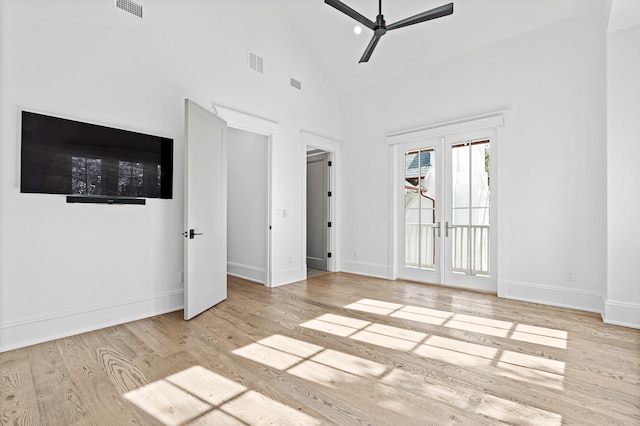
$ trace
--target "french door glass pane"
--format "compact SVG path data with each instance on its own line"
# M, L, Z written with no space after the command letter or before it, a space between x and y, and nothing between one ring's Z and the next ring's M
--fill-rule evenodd
M490 144L488 140L478 140L456 144L452 146L452 226L449 232L452 246L452 268L454 272L470 275L489 275L489 254L490 172L489 168L490 152Z
M435 148L425 148L405 152L405 171L404 175L405 205L405 267L434 270L435 266L435 241L436 187L434 167L435 163Z

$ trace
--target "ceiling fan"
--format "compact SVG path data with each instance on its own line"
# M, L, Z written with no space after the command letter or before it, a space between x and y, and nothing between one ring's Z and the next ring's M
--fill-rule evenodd
M374 34L359 62L367 62L371 56L377 44L383 35L388 31L426 21L449 15L453 13L453 2L418 14L396 22L387 26L382 13L382 0L379 0L379 12L375 23L345 4L339 0L325 0L325 3L331 6L347 15L374 31Z

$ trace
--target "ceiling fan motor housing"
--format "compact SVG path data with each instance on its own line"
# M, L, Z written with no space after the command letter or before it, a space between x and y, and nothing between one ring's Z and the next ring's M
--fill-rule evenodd
M377 16L376 22L376 26L374 30L374 35L377 36L381 36L385 34L386 34L387 30L386 29L386 23L383 16L381 14Z

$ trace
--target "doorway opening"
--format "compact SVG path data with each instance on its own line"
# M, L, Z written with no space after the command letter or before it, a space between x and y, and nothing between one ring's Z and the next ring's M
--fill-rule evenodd
M235 152L237 158L228 163L228 168L234 172L233 185L228 187L235 192L227 197L242 205L253 204L258 212L251 212L257 219L254 233L259 242L252 238L251 244L237 244L236 235L243 235L247 232L243 229L238 234L232 229L228 236L230 247L228 255L237 256L236 260L228 259L226 273L263 284L268 287L272 287L272 241L271 237L272 203L272 147L279 127L279 123L229 108L213 104L217 115L227 122L231 136L228 144L236 143L240 139L246 138L245 143L260 153L256 155L250 151L234 150L241 145L230 148ZM240 206L228 208L229 218L236 215ZM253 191L256 185L261 187L260 191ZM237 222L233 227L240 228ZM238 246L232 249L233 245Z
M227 156L228 167L227 188L227 233L228 237L227 256L227 270L228 274L259 283L268 285L268 269L269 255L268 250L269 206L268 189L270 140L267 136L229 126L228 133Z
M302 251L305 261L305 272L307 276L321 273L325 271L334 272L339 271L339 261L340 257L339 248L336 243L340 230L340 225L337 215L339 198L335 192L338 187L340 166L341 142L325 137L302 131L302 140L304 148L302 161L304 181L302 186L303 192L303 228ZM323 259L322 253L326 256L326 264L314 267L313 258ZM318 267L323 269L314 269Z

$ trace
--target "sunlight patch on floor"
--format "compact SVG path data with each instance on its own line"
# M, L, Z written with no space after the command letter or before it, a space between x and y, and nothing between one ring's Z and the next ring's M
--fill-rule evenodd
M246 391L245 387L234 381L221 376L205 368L199 366L195 366L167 377L166 381L180 388L185 389L195 396L211 405L220 405Z
M452 318L443 325L446 327L489 335L499 337L507 337L514 323L472 316L461 314L454 314Z
M381 301L370 299L362 299L355 303L345 306L345 308L362 311L375 314L388 315L397 310L401 308L403 305Z
M125 398L165 425L174 426L187 424L192 425L218 424L231 425L262 424L320 425L320 421L300 411L267 397L240 384L200 366L195 366L124 394Z
M513 322L498 320L465 314L455 314L450 312L434 309L400 304L371 299L363 299L347 305L344 308L375 314L414 321L422 323L443 326L454 329L521 341L541 345L565 349L567 348L568 333L566 331L524 324L514 324Z
M563 349L567 349L567 343L568 333L562 330L558 330L541 327L522 324L517 324L516 327L511 336L512 339L537 344L549 346Z
M504 351L496 366L500 368L499 374L506 377L542 386L560 390L564 389L565 362L554 360L508 351Z
M280 370L285 370L301 362L304 358L257 343L253 343L234 350L233 353Z
M490 365L498 351L497 349L481 345L461 341L440 336L430 336L424 343L414 350L414 353L429 358L456 365L473 366Z
M413 351L416 355L454 365L467 366L497 366L496 374L520 381L556 389L563 389L565 362L537 356L524 354L435 335L430 336L411 330L363 321L350 324L364 326L359 330L349 327L342 330L342 334L332 333L337 325L326 325L338 319L340 324L349 324L350 318L334 315L325 319L321 331L392 349L404 351ZM346 306L346 308L378 314L381 309L385 311L382 315L437 325L463 331L510 339L559 348L566 349L568 335L566 331L463 314L457 314L433 309L402 305L369 299L363 299L355 303ZM313 320L304 324L314 324Z
M410 306L404 306L389 315L392 317L410 320L423 323L437 325L443 325L453 314L447 312L426 308Z
M127 393L123 396L128 400L138 406L161 422L166 425L180 425L213 409L214 407L188 393L166 381L160 380L147 385Z
M325 348L292 338L280 335L274 335L234 350L233 353L274 368L288 372L304 379L328 386L333 386L343 383L353 383L360 377L377 377L386 371L385 365L341 352ZM324 319L330 319L345 323L349 322L347 317L325 316ZM353 325L363 325L354 320Z

